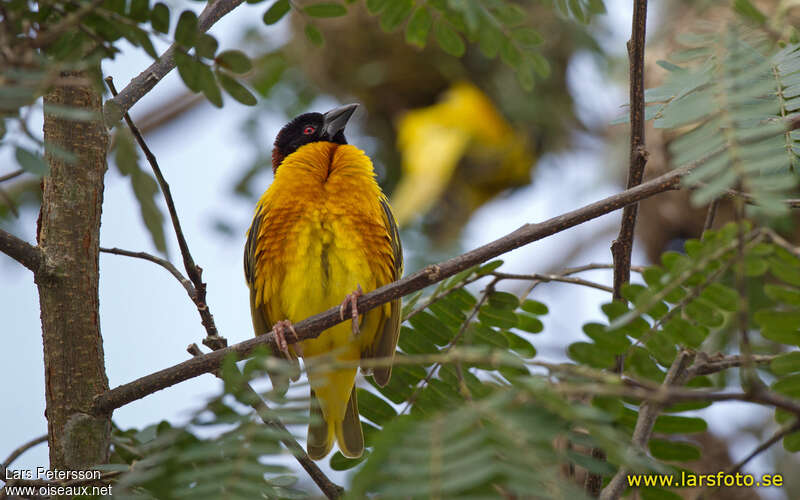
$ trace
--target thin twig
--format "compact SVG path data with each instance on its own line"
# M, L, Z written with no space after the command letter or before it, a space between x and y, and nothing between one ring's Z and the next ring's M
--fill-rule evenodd
M10 180L19 176L25 173L24 169L19 169L13 172L0 176L0 183Z
M461 325L459 329L451 340L440 352L446 354L458 341L465 332L468 327L477 315L481 307L488 298L489 294L494 290L494 286L498 281L497 277L488 284L480 298L473 307L468 317ZM406 403L400 414L404 414L409 410L416 400L420 392L430 381L442 363L437 361L431 368L424 379L417 384L411 396L407 398Z
M751 460L771 447L786 436L796 431L800 430L800 418L798 418L783 427L777 431L766 441L762 443L743 459L730 467L723 473L726 475L732 475L740 470ZM700 500L705 498L706 493L710 493L711 487L706 487L695 496L693 500ZM713 491L718 491L721 486L717 486Z
M8 468L17 458L30 449L39 444L47 441L47 434L45 434L29 441L19 446L11 452L4 462L0 463L0 480L4 480L7 476L6 472Z
M195 290L191 282L185 277L181 273L172 263L167 260L145 252L135 252L117 248L108 248L100 247L100 252L142 259L155 263L165 269L177 279L187 292L191 299L195 294Z
M719 198L715 198L709 205L705 220L703 229L703 233L704 233L712 228L717 210L719 202Z
M632 446L638 450L643 450L650 438L657 418L665 404L649 401L645 401L640 407L632 439ZM679 386L683 384L687 378L687 370L694 360L694 354L687 351L681 351L673 362L661 387ZM619 498L627 485L627 477L631 470L622 465L617 472L600 494L599 499L604 500L615 500Z
M219 337L213 317L206 302L206 285L202 280L202 268L196 265L192 257L182 230L170 189L161 171L156 158L145 142L141 134L126 111L123 116L127 124L150 164L163 193L168 209L188 277L194 286L195 292L192 298L196 305L203 325L206 329L208 338L203 341L205 345L226 345L226 340ZM113 95L117 95L116 89L110 76L105 79Z
M580 278L570 277L560 274L541 274L537 273L529 274L516 274L497 272L492 272L491 275L503 280L528 280L547 283L548 282L559 282L580 285L608 292L613 294L613 289L605 285Z
M694 365L688 369L688 378L690 379L696 376L712 374L732 368L741 367L745 361L743 357L739 355L734 355L726 356L719 354L715 356L709 356L703 352L698 352L696 358ZM779 355L753 355L751 359L752 363L756 365L761 365L768 364Z
M174 43L153 63L146 69L132 80L120 93L104 103L104 115L106 123L111 126L121 119L128 110L145 95L165 76L175 67L174 54L179 45ZM198 18L198 32L203 33L207 31L220 19L241 4L245 0L217 0L208 2Z
M282 422L272 416L267 404L249 383L244 383L243 388L246 392L248 401L264 424L278 430L281 436L280 440L293 455L329 500L333 500L341 497L344 492L344 488L332 482L310 457L294 438ZM195 357L204 355L197 344L192 344L186 350ZM219 374L215 373L217 377L221 378Z
M0 186L0 198L8 207L10 211L11 211L15 218L19 218L19 213L15 202L4 189Z
M630 142L630 160L627 184L628 189L640 184L642 180L648 156L645 146L644 60L647 10L647 0L634 0L631 38L628 43L630 91L630 121L631 125ZM630 264L638 205L632 204L623 210L622 221L619 234L611 248L615 265L614 276L614 299L622 299L621 289L623 284L629 282L630 274Z

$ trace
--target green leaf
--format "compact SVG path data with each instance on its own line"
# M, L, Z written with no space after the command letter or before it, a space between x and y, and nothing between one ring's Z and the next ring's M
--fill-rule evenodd
M435 34L437 42L443 51L456 57L461 57L464 53L466 48L464 42L459 34L446 22L440 19L435 26ZM487 266L483 266L482 269Z
M195 92L202 92L201 83L202 73L204 65L197 60L192 56L188 55L181 50L175 50L174 57L179 74L188 88Z
M290 4L288 0L278 0L273 3L263 16L263 22L267 25L271 25L276 23L288 13L290 9Z
M510 348L519 354L524 358L534 358L537 352L534 346L530 342L518 335L508 331L503 332L508 342Z
M232 97L246 106L255 106L258 101L256 99L245 86L238 82L232 77L227 75L221 71L217 71L217 78L225 91Z
M570 358L578 363L587 365L594 368L603 369L612 367L615 363L615 359L612 353L602 349L595 344L584 342L577 342L572 344L568 348L567 353Z
M405 35L406 42L421 48L425 47L430 29L432 25L432 17L429 10L424 6L415 10L406 26Z
M191 47L194 45L198 29L198 22L196 14L190 10L186 10L181 13L175 32L175 41L187 48Z
M417 333L422 335L439 345L444 345L448 343L454 334L454 332L435 316L425 311L423 311L409 318L409 323L413 326Z
M543 41L543 37L534 29L526 27L520 27L512 30L511 35L512 40L523 47L532 47L540 45Z
M495 308L487 305L482 307L479 312L478 317L480 322L490 326L496 326L504 329L508 329L517 327L518 318L513 311L506 309Z
M128 17L138 22L144 22L148 20L149 10L149 0L131 0L130 5L130 9Z
M210 102L217 107L222 107L223 104L221 92L218 85L211 68L201 62L201 69L199 73L199 84L203 93Z
M352 469L367 459L370 454L366 452L360 457L355 459L344 457L339 450L331 457L330 462L329 462L331 469L338 471L343 471Z
M521 306L522 310L530 313L536 315L544 315L548 314L548 309L546 305L540 302L533 300L529 299L522 302Z
M659 460L672 461L685 461L696 460L701 457L701 452L696 446L686 443L661 439L651 439L649 443L649 449L652 455Z
M724 317L717 311L713 308L705 301L699 298L692 301L686 306L685 311L688 316L699 324L713 328L722 326L724 322Z
M308 5L303 8L304 12L311 17L324 18L340 17L347 13L347 9L341 4L333 2L322 2Z
M324 38L322 34L317 27L310 23L305 26L304 32L308 40L314 45L320 47L324 45Z
M684 434L702 432L706 431L708 426L704 419L696 417L689 417L670 415L660 415L657 419L654 426L653 431L658 433L667 434Z
M370 392L361 388L357 388L357 396L360 415L378 425L383 426L396 417L397 413L394 408L381 398Z
M150 22L154 30L163 33L168 33L170 24L169 21L170 15L170 11L166 4L159 2L154 5L154 6L150 14Z
M484 56L490 59L496 58L504 35L493 25L490 23L482 23L478 33L478 45L479 49Z
M770 368L773 373L777 375L783 375L795 372L800 372L800 351L788 352L777 357L770 362Z
M734 0L734 10L741 15L759 24L763 24L767 21L767 17L755 6L748 0Z
M540 333L543 329L543 324L538 318L522 313L517 313L517 328L532 333Z
M505 39L501 42L500 49L500 56L504 63L505 63L513 68L519 68L522 62L522 56L520 51L514 46L510 40Z
M795 306L800 306L800 290L792 287L787 287L770 284L766 284L764 287L765 294L770 298L778 302Z
M39 155L20 147L15 147L15 157L20 167L27 172L31 173L38 176L46 176L49 172L49 168L46 162Z
M772 384L771 388L775 391L790 397L793 398L800 398L800 373L789 375L778 380Z
M787 435L783 439L783 446L785 450L794 453L800 452L800 431Z
M497 260L491 261L483 265L476 269L475 274L480 275L488 274L501 267L504 261L499 259Z
M218 42L213 36L203 33L198 36L195 45L195 49L198 56L213 60L218 47Z
M380 12L388 5L391 0L366 0L366 6L369 13L374 15Z
M410 14L413 7L413 0L391 0L381 14L380 24L382 29L387 32L392 32L396 30L405 19L407 19Z
M526 19L526 13L520 6L510 3L504 2L495 4L494 13L495 15L501 23L512 26L521 24Z
M519 300L516 295L506 292L494 291L488 294L488 305L494 308L513 310L520 306Z
M249 57L240 50L226 50L217 55L215 60L218 65L227 69L235 73L246 73L252 69L252 63Z
M705 299L726 311L733 312L737 311L739 302L739 296L737 292L731 288L718 282L710 284L702 293L701 296Z

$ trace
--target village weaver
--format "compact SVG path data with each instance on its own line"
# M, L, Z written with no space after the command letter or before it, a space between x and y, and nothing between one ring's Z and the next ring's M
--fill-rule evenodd
M274 180L258 202L245 246L244 259L245 276L250 289L250 305L255 334L262 335L272 330L276 338L275 355L285 357L296 363L298 355L308 359L326 355L335 361L351 362L367 358L392 358L396 348L401 319L401 303L399 299L369 311L359 319L357 301L360 295L398 279L402 273L402 249L393 213L375 178L372 162L364 152L346 142L343 129L358 105L350 104L324 113L308 113L299 116L284 126L275 139L272 157ZM317 460L329 454L335 438L343 455L354 458L361 456L364 446L355 390L356 367L320 373L309 371L311 419L308 430L307 449L310 457ZM318 337L287 346L286 335L295 335L292 323L339 305L342 318L349 304L353 319L325 330ZM391 364L372 369L372 376L379 386L387 385L391 375ZM274 385L281 385L280 376L272 376Z

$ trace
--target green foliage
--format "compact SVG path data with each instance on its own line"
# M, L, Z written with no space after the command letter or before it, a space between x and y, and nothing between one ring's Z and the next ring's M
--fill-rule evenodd
M770 214L784 214L787 208L779 201L797 185L795 170L798 161L798 135L789 124L800 105L800 93L794 89L800 87L800 52L797 45L789 45L776 52L763 39L763 35L743 27L731 26L719 31L680 35L678 40L685 46L669 58L676 63L662 63L669 72L664 85L646 91L647 117L654 120L655 127L680 129L680 136L669 144L673 165L697 163L698 167L685 179L686 184L697 187L692 198L695 203L703 204L719 196L729 189L736 188L751 194L761 209ZM737 2L737 8L742 9L750 2Z

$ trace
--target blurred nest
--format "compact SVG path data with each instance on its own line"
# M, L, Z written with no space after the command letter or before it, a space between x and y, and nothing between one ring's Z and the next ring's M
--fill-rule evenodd
M343 101L357 100L368 110L364 132L379 139L378 150L372 153L388 191L392 191L401 176L401 158L396 146L399 119L408 111L431 106L441 99L442 94L457 82L468 81L483 91L515 131L523 133L534 158L569 145L571 132L580 126L574 114L572 99L567 89L566 77L569 60L577 50L597 48L593 40L579 24L558 17L550 5L526 4L529 23L545 38L540 51L551 67L550 77L536 82L533 92L526 92L519 85L514 71L498 59L489 60L471 45L461 59L445 53L431 40L423 50L410 45L405 41L402 29L394 33L382 32L378 19L370 15L362 4L350 4L347 17L313 20L327 41L321 48L311 43L303 33L308 19L294 11L291 22L293 36L286 49L289 59L297 62L309 79L323 91ZM529 184L534 161L520 174L510 175L501 169L502 159L465 157L459 164L448 185L423 219L423 231L439 244L451 240L480 205L509 189Z

